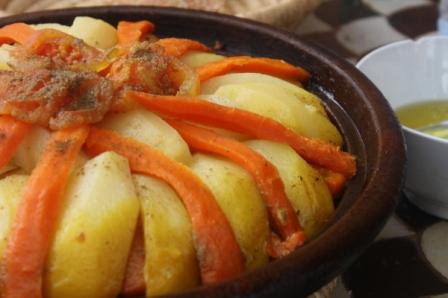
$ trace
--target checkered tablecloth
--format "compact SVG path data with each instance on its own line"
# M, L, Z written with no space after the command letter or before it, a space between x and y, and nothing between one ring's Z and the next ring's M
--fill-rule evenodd
M437 1L426 0L327 0L311 15L304 20L294 31L301 36L318 44L350 60L355 61L372 50L385 44L409 38L416 38L424 35L436 33L436 21L438 14Z

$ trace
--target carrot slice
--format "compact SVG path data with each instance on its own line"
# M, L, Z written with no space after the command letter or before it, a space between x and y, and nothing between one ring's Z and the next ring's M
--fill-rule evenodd
M129 46L135 43L143 40L147 35L152 33L155 29L155 25L147 20L135 22L119 21L117 28L117 34L118 44L124 46Z
M177 57L181 57L189 51L199 51L206 52L210 51L208 47L201 43L197 41L189 39L175 38L165 38L157 41L156 44L160 45L164 49L164 53L169 56Z
M345 185L347 181L346 177L343 175L327 169L321 168L317 168L317 169L321 174L333 197L334 198L338 198L342 193L344 189Z
M30 129L30 125L22 122L10 116L4 115L0 117L0 169L4 166L11 160L24 137Z
M125 296L131 296L144 295L146 286L144 276L145 253L144 240L143 229L140 219L136 228L133 241L131 248L127 265L126 270L125 276L121 293Z
M111 150L127 158L129 162L131 170L138 173L154 176L167 182L180 196L192 220L195 247L201 271L202 280L204 284L215 283L232 277L242 272L244 268L242 254L229 223L210 191L197 176L193 174L189 168L167 157L159 151L132 139L123 137L114 132L96 128L92 128L86 142L86 149L89 154L94 155Z
M202 82L214 77L232 72L257 72L274 76L289 80L305 81L311 76L307 71L302 68L294 66L280 59L262 58L257 58L246 56L233 56L235 57L230 57L220 60L208 63L196 69L201 82Z
M355 159L351 154L341 151L338 147L320 140L308 138L297 134L282 125L276 121L244 110L223 106L192 97L152 95L152 94L131 91L126 94L129 98L136 101L148 109L168 116L180 118L202 124L225 129L231 130L257 138L275 141L289 144L295 150L306 160L311 163L331 170L342 174L348 178L352 177L356 172L356 166Z
M42 297L42 274L44 270L44 261L49 250L56 222L63 193L81 147L88 134L88 127L80 127L80 128L61 130L52 134L41 159L33 171L25 188L13 225L5 255L4 268L4 298L12 298L31 297L35 298Z
M35 30L30 26L24 23L12 23L14 24L7 25L1 28L0 29L0 44L9 43L7 44L16 43L22 44L37 30Z
M277 170L272 164L261 155L247 146L235 140L221 136L206 128L202 128L179 121L173 120L166 120L170 125L175 128L191 148L198 151L203 151L220 155L225 157L235 162L245 169L250 173L262 195L267 207L274 229L285 239L298 232L301 232L302 237L297 245L303 244L304 238L303 230L300 224L292 206L285 193L284 186Z

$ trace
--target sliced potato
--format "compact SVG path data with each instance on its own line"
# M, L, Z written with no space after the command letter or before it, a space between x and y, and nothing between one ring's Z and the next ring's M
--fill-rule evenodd
M330 121L327 117L318 112L315 108L300 101L289 91L274 84L258 83L247 83L243 84L231 84L220 87L216 90L215 94L220 96L216 98L224 97L234 102L238 108L244 109L260 115L274 119L297 133L308 137L320 139L338 145L342 145L342 137L338 130Z
M194 154L191 166L192 170L199 176L210 189L227 218L235 234L237 240L245 257L247 271L260 267L268 262L268 257L266 251L266 246L269 230L267 213L265 205L255 184L251 176L242 168L230 161L202 154Z
M326 112L319 98L313 94L309 92L297 85L288 81L269 75L257 73L231 73L226 75L218 76L206 81L201 86L201 94L213 94L220 87L225 85L234 84L261 83L272 84L287 90L295 95L296 98L306 104L313 106L316 110L326 116Z
M12 224L22 195L22 191L29 177L25 175L12 175L7 177L0 180L0 265L2 262L2 257L4 253L8 240L8 236L11 230Z
M189 66L193 68L196 68L208 63L221 60L225 58L224 56L212 53L204 52L192 51L182 56L180 60Z
M115 27L107 23L102 20L84 16L79 16L74 19L73 23L69 29L68 33L78 38L83 40L88 45L102 49L108 49L116 45L117 41L117 36Z
M139 109L121 113L111 114L105 117L105 119L97 126L104 128L113 130L127 137L130 137L141 142L155 147L163 152L168 156L180 162L187 164L191 161L191 155L188 146L175 129L174 129L158 116L146 110Z
M116 297L120 292L129 253L139 212L139 203L130 172L127 160L112 152L106 152L87 162L70 180L65 196L53 243L48 257L46 273L44 277L45 297L83 297L87 298Z
M200 275L195 250L193 246L192 231L190 218L177 193L166 183L156 178L134 175L135 184L142 208L142 216L144 224L145 246L146 259L144 272L146 285L146 293L147 297L179 292L196 286L200 284Z
M274 142L262 140L252 140L244 143L262 155L274 165L278 170L285 187L285 191L295 210L304 229L307 238L312 238L325 226L334 211L333 200L328 188L320 174L303 160L290 146Z
M68 26L57 23L42 23L40 24L32 25L32 27L38 30L45 29L52 29L60 31L67 34L70 34L70 27Z
M33 126L27 134L21 143L13 159L13 163L30 173L37 163L40 158L47 143L50 137L50 133L47 129L37 126Z
M11 70L11 68L9 65L12 59L10 52L16 47L8 44L4 44L0 46L0 70Z

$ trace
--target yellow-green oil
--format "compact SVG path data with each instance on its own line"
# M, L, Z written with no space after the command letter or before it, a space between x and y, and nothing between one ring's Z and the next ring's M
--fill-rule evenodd
M424 101L402 106L395 110L401 124L410 128L415 129L434 136L448 139L448 125L437 125L437 124L448 120L448 100L433 100L429 101Z

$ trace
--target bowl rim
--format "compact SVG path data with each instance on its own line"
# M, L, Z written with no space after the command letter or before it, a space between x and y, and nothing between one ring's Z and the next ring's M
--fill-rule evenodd
M382 52L388 51L392 49L408 45L412 47L417 46L426 42L441 40L448 42L448 36L444 35L431 35L421 37L415 40L413 39L407 39L394 42L381 46L370 52L364 56L356 63L356 67L362 71L361 68L364 63L369 60L374 59L375 55ZM402 128L405 132L416 136L425 140L426 141L441 144L448 144L448 139L441 138L424 133L416 129L400 124ZM395 112L396 109L405 106L401 105L392 110Z
M221 283L207 286L201 286L169 297L230 297L236 295L243 297L257 295L269 297L275 287L282 287L287 281L302 284L301 295L307 295L332 279L344 270L348 265L330 273L328 264L339 259L344 259L351 263L374 239L395 208L404 180L405 150L402 132L391 110L390 106L381 93L367 77L351 63L312 43L301 39L296 34L253 21L211 12L173 8L146 6L101 6L99 7L75 8L33 12L0 18L0 26L19 21L28 22L41 22L56 15L61 18L72 18L78 15L101 14L105 16L109 13L147 15L148 19L154 14L166 17L198 19L213 23L223 23L261 33L287 43L319 60L344 78L352 82L356 91L364 97L370 100L365 108L371 112L372 120L381 136L376 135L378 146L375 162L370 169L370 175L357 199L350 208L320 234L306 245L284 258L280 259L252 272L247 272ZM323 273L315 277L314 270L321 269ZM308 273L300 275L297 280L297 272ZM385 128L385 123L389 123L390 127ZM378 185L382 186L383 190L378 190ZM351 216L355 213L363 216ZM386 142L390 147L386 148Z

